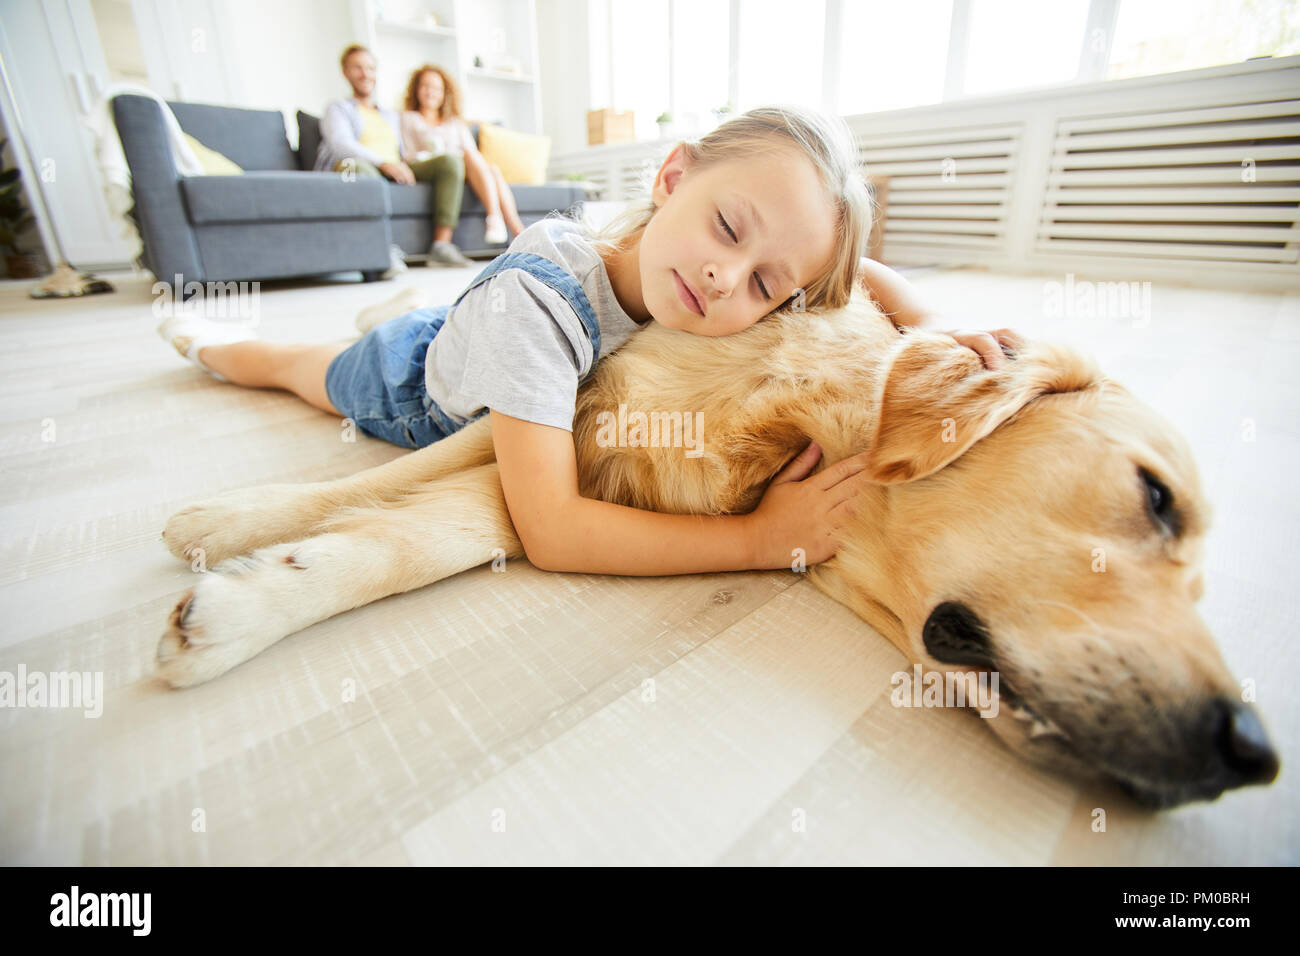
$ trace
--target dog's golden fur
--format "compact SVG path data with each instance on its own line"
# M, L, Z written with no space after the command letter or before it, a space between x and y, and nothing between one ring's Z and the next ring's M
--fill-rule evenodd
M957 606L987 639L977 670L998 670L1005 704L989 725L1012 748L1039 764L1113 777L1151 805L1168 805L1273 776L1277 760L1232 775L1213 752L1228 728L1268 748L1252 713L1236 705L1238 689L1194 606L1201 593L1201 545L1210 516L1189 448L1177 433L1082 354L1056 344L1026 342L999 371L986 370L976 354L943 334L898 330L860 294L842 311L777 314L738 335L708 339L652 324L604 362L578 395L574 433L582 494L663 513L743 513L755 507L769 481L811 438L825 450L820 467L869 450L871 480L836 556L806 571L819 589L850 608L924 669L954 669L935 649L945 634L935 608ZM164 537L173 554L211 567L174 610L156 655L160 675L177 688L209 680L304 626L386 596L423 586L493 559L523 557L501 490L487 417L447 439L340 481L243 489L183 510L169 519ZM681 447L622 447L598 440L598 415L628 409L703 412L703 454L690 458ZM1158 477L1173 495L1177 533L1151 516L1139 467Z

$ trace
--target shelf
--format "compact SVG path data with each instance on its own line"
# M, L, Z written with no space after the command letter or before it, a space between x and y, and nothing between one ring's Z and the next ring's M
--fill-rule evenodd
M457 34L454 28L438 26L434 27L418 25L380 19L375 19L376 28L384 31L422 37L453 37Z
M496 79L527 83L533 82L533 77L527 74L504 71L498 71L475 67L470 67L465 70L467 76L488 79Z

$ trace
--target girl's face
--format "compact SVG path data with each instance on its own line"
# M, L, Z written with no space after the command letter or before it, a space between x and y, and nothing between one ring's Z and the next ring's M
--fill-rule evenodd
M436 110L441 106L444 95L444 86L441 76L434 72L430 71L422 74L417 87L417 100L421 110Z
M658 210L644 231L638 254L643 310L663 325L701 335L720 336L741 332L777 308L826 269L833 255L834 210L810 160L791 149L765 155L744 163L724 163L705 169L691 168L680 144L660 167L652 195ZM698 309L687 303L697 299Z

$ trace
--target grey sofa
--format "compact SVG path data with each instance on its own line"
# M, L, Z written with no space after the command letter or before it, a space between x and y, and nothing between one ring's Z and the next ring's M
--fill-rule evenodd
M434 194L432 185L419 183L410 185L386 183L389 199L389 218L393 241L410 257L424 257L433 241L433 224ZM511 185L511 191L516 201L520 218L527 226L553 211L576 212L575 205L585 200L585 190L573 183L561 182L538 185ZM504 251L508 243L491 245L485 241L486 211L478 196L466 181L457 227L453 229L452 240L467 256L494 256ZM299 134L299 154L306 170L312 168L320 138L318 117L299 111L297 115ZM480 124L468 123L477 145Z
M132 176L133 214L143 240L143 264L164 282L272 279L357 271L370 282L390 266L389 246L396 243L409 257L423 256L432 242L432 187L420 184L403 186L370 178L346 182L337 174L311 172L320 135L313 116L299 114L300 150L290 149L281 113L174 102L168 103L183 130L245 169L244 175L181 177L174 169L161 106L149 97L121 95L113 99L113 115ZM584 194L577 185L512 186L525 225L555 210L572 213ZM454 242L468 255L494 256L506 247L484 243L484 209L467 183Z

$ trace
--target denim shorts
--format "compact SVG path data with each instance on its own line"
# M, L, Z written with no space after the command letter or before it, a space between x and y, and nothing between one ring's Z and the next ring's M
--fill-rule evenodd
M402 447L421 449L464 427L452 421L429 397L425 383L425 361L428 347L443 324L451 306L418 309L379 324L332 360L325 373L325 390L332 404L364 433Z

